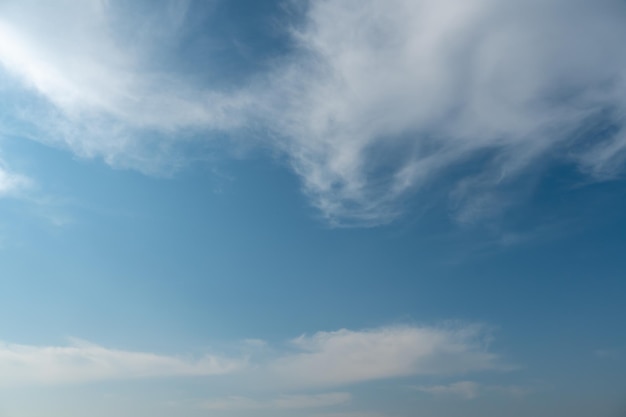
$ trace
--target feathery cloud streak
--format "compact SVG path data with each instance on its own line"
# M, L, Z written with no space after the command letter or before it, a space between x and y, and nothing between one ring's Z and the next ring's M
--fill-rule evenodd
M286 410L316 408L329 407L348 403L352 397L349 393L337 392L329 393L309 395L284 395L274 399L267 401L254 400L249 398L235 396L226 398L207 401L203 404L203 408L211 410L254 410L267 409Z
M626 39L626 6L618 1L549 1L445 0L341 1L328 0L311 3L306 24L295 33L304 52L282 79L291 108L280 129L291 138L285 145L315 204L331 219L349 218L367 223L383 222L397 215L401 198L446 175L447 171L480 156L491 156L450 185L452 196L458 200L489 198L489 192L524 173L532 163L555 152L559 157L577 160L593 174L611 176L622 168L625 146L624 135L626 55L621 46ZM613 129L602 138L587 130L601 119Z
M132 167L151 173L178 163L169 154L179 142L188 140L187 133L217 129L230 130L245 120L237 109L245 99L237 93L228 95L196 86L184 81L182 75L157 69L153 62L160 53L166 54L164 39L175 44L182 30L188 2L166 1L143 17L141 22L128 21L123 4L114 1L92 0L63 0L45 3L27 0L3 2L0 7L0 63L6 72L5 89L13 92L4 102L21 124L30 123L31 131L4 126L5 132L32 138L42 142L65 147L82 156L90 157L101 156L111 165ZM15 81L32 94L28 100L16 100Z
M81 383L106 380L185 376L202 376L226 374L241 370L245 365L245 360L224 358L211 355L195 360L149 353L111 349L77 340L71 346L38 346L7 344L0 344L0 386Z
M84 342L77 341L69 346L36 346L9 344L0 344L0 386L81 383L117 379L222 375L229 374L250 380L263 380L263 386L289 390L331 387L372 380L423 374L428 375L465 373L475 371L507 369L498 355L489 352L486 342L488 331L481 325L450 327L391 327L360 331L319 332L311 336L302 336L291 341L289 348L275 348L269 357L262 352L268 347L258 344L257 352L244 357L207 355L197 359L112 349ZM304 408L308 403L305 398L291 397L270 404L236 401L238 405ZM344 396L309 398L314 404L347 400ZM234 406L232 400L216 403L212 407Z
M253 142L269 143L284 153L299 176L312 203L334 224L374 225L390 221L402 213L402 201L433 183L447 178L449 196L459 203L459 220L479 217L484 205L497 206L497 191L527 172L538 161L556 157L576 162L591 175L604 179L621 173L626 155L625 129L626 98L626 4L617 0L416 0L324 0L307 3L302 21L288 32L295 46L265 73L255 74L234 91L190 81L174 70L161 70L154 57L175 45L186 28L187 3L165 2L136 25L124 24L124 9L118 2L59 0L54 5L29 0L4 2L0 7L0 62L5 70L46 100L14 113L39 128L25 136L67 147L80 155L104 157L109 163L153 171L168 164L179 164L167 155L192 136L212 137L216 130L237 138L242 128ZM451 168L466 167L461 174L450 175Z
M524 395L526 392L524 389L517 386L499 386L485 385L472 381L461 381L445 385L423 386L413 387L415 390L444 398L457 397L467 400L471 400L488 393L492 393L501 394L519 397Z

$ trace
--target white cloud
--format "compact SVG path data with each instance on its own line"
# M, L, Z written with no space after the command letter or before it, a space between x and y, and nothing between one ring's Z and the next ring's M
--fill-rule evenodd
M31 0L8 0L0 5L0 64L50 105L29 103L12 115L29 121L38 129L24 136L67 147L84 156L103 156L110 164L131 166L148 172L185 163L175 149L193 135L209 137L216 131L233 133L246 127L246 138L278 149L286 155L314 205L334 224L376 225L393 219L403 212L403 199L441 182L458 207L457 218L466 222L507 209L499 192L525 173L538 161L553 157L577 161L582 169L601 179L621 173L626 156L623 125L626 114L626 6L619 0L325 0L306 3L304 22L291 32L296 47L264 74L256 74L236 91L196 83L175 70L165 71L154 62L177 48L186 26L187 3L171 1L128 23L122 2L95 0L58 0L54 3ZM450 175L450 168L462 166L466 167Z
M462 381L444 385L420 386L412 387L417 391L427 393L435 396L448 397L459 397L463 399L470 400L490 392L510 395L515 396L522 396L526 391L520 387L514 386L507 386L485 385L472 381Z
M465 373L475 371L506 369L498 356L488 350L488 332L484 327L476 325L452 327L389 327L363 331L340 330L333 332L320 332L310 336L302 336L292 341L292 345L296 352L284 354L269 364L267 372L287 386L314 387L334 386L380 379L417 375L439 375Z
M478 383L470 381L462 381L447 385L425 386L414 387L418 391L424 392L435 395L447 395L458 396L467 399L472 399L477 397L479 392L480 386Z
M28 187L32 184L32 181L28 178L22 175L14 173L5 169L0 164L0 197L14 195L20 191Z
M238 356L221 356L209 354L196 358L112 349L76 340L68 346L39 346L0 343L0 386L79 383L113 379L122 379L187 376L230 375L229 380L277 392L292 392L305 389L320 389L368 381L415 375L453 375L480 371L512 369L498 355L489 351L490 334L486 327L478 325L448 325L439 327L418 326L386 327L362 331L341 330L333 332L319 332L311 336L301 336L291 341L287 347L272 347L260 341L244 341L236 350L245 354ZM228 405L288 408L304 408L318 404L348 401L345 393L332 393L306 396L290 395L261 403L241 397L233 397L206 404L214 408L222 404Z
M272 409L279 410L302 409L328 407L349 403L352 397L349 393L339 392L332 393L299 395L284 395L271 400L256 400L244 397L239 397L235 396L207 401L203 404L203 408L211 410L249 410Z
M80 341L76 341L68 346L39 346L8 344L0 343L0 386L11 386L51 384L81 383L115 379L125 379L159 377L222 375L242 370L246 364L245 360L233 359L210 355L197 359L160 355L152 353L116 350Z
M222 97L218 100L206 94L199 93L175 76L146 67L142 55L159 36L174 37L183 21L180 17L185 11L178 8L155 9L154 15L145 17L150 26L146 28L137 28L133 39L125 39L116 25L122 17L122 10L113 2L98 0L59 0L53 3L43 3L32 0L2 2L0 25L0 61L8 71L18 76L25 83L56 105L72 123L112 122L121 125L166 131L208 124L221 125L219 111L210 104L214 101L224 103L230 100ZM98 146L93 137L82 138L84 146ZM169 2L170 5L183 5L187 2ZM147 34L158 29L161 33ZM172 20L172 14L179 16Z
M33 100L16 108L14 112L21 122L29 122L36 130L22 135L44 142L67 147L82 156L101 156L111 164L129 166L149 171L178 163L167 159L167 154L175 142L188 139L188 133L203 129L232 129L242 121L237 110L246 99L240 94L225 95L216 91L201 89L185 81L181 75L161 71L149 65L147 52L177 36L182 29L187 2L165 2L169 7L151 9L141 22L126 22L122 5L113 1L95 0L62 0L44 3L33 0L3 2L0 6L0 64L26 88L36 93Z
M377 412L367 411L358 411L356 412L340 412L324 413L316 414L309 417L386 417L388 416Z
M579 158L592 171L614 173L623 168L623 124L625 112L626 55L622 46L626 39L626 9L623 2L608 0L593 1L397 0L382 2L375 0L311 1L306 23L296 32L303 52L280 78L289 107L278 130L290 138L284 144L314 203L331 219L377 224L397 216L403 196L445 176L446 169L463 164L480 155L484 159L462 176L461 188L454 191L456 199L500 204L488 193L515 178L537 160L550 155ZM588 150L572 149L578 132L602 114L619 130L603 140L587 137ZM476 216L477 203L461 204L461 216ZM472 214L462 212L469 205Z

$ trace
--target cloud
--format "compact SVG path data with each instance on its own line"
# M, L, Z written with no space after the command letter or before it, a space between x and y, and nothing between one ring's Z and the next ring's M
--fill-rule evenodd
M76 383L83 383L107 380L164 377L222 375L242 370L246 364L245 360L233 359L210 355L195 359L160 355L152 353L116 350L81 341L76 341L68 346L35 346L0 343L0 386L42 385Z
M387 415L376 412L368 411L359 411L355 412L340 412L324 413L316 414L309 417L387 417Z
M506 369L507 367L497 355L488 351L488 329L478 325L452 327L387 327L362 331L341 330L333 332L319 332L311 336L301 336L290 343L296 352L285 354L268 364L268 373L274 378L289 386L312 387L328 387L381 379L418 375L440 375L466 373L476 371Z
M29 187L33 183L30 179L20 174L17 174L3 168L0 163L0 197L10 196L15 195L19 192Z
M309 395L284 395L274 399L262 401L248 398L235 396L207 401L203 404L203 408L211 410L256 410L265 409L286 410L328 407L340 405L350 402L352 397L349 393L339 392Z
M210 354L195 358L111 349L94 344L77 340L67 346L38 346L0 343L0 386L81 383L115 379L227 375L232 379L265 389L293 392L298 390L326 388L368 381L416 375L450 375L481 371L511 370L498 355L489 351L490 330L482 325L467 325L382 327L375 329L355 331L343 329L333 332L318 332L311 336L304 335L290 341L288 346L272 346L257 340L240 343L237 351L246 354L238 356L221 356ZM207 404L217 408L219 404L245 406L301 408L314 404L347 400L344 392L311 396L284 395L274 401L261 403L241 397L235 397Z
M423 386L415 387L415 390L435 395L447 395L458 396L467 399L472 399L477 397L480 386L478 383L470 381L461 381L463 382L458 382L447 385Z
M155 47L151 44L162 38L176 38L182 29L188 1L163 2L170 7L155 7L143 17L142 26L131 32L122 30L121 26L133 24L125 20L126 10L114 1L92 0L60 0L52 4L45 4L32 0L2 2L0 25L0 61L6 69L60 110L68 123L81 124L95 124L94 129L103 128L98 122L112 122L115 126L106 131L111 134L117 129L132 128L167 131L198 126L221 126L227 117L212 102L224 106L235 97L212 96L210 92L198 91L176 74L159 71L150 65L145 54ZM68 135L64 138L70 146L97 147L96 137L74 138ZM114 143L105 143L100 146L110 146L109 152L115 152ZM114 138L109 138L104 142L113 142ZM71 142L72 138L83 142Z
M461 217L474 216L480 205L498 206L493 192L526 172L533 163L551 155L578 160L590 171L612 175L623 168L626 55L621 46L626 39L626 7L619 1L543 1L439 0L345 1L326 0L310 3L305 23L295 31L302 52L280 79L289 106L278 130L290 138L284 145L316 206L331 220L377 224L398 216L403 198L449 176L450 168L466 167L459 178L451 177L450 191L461 203ZM614 128L602 138L594 131L580 137L580 131L596 123ZM575 148L578 139L586 144L580 149Z
M214 90L200 89L184 80L184 75L160 70L154 65L159 55L167 52L165 45L176 40L182 31L188 2L167 1L138 17L140 22L128 22L128 10L115 1L91 0L62 0L45 4L32 0L3 2L0 6L0 63L11 81L5 82L15 89L12 81L17 80L23 92L31 92L28 100L15 93L7 101L19 128L13 133L47 143L68 148L79 155L88 157L101 156L112 165L127 166L151 172L178 163L174 153L175 145L185 141L199 129L234 129L241 121L237 108L246 100L239 92L227 95ZM24 130L23 123L30 124L31 130Z
M608 359L621 359L623 355L622 356L623 352L619 349L596 349L593 353L597 358Z
M388 414L383 414L372 411L359 411L355 412L350 412L328 413L324 413L311 415L310 417L388 417Z
M7 95L14 119L31 124L30 133L19 127L20 135L67 148L84 157L102 156L108 163L153 172L186 164L183 149L191 142L224 135L279 150L301 178L306 194L329 222L338 225L374 225L389 222L403 213L406 199L416 196L426 201L433 186L450 197L460 221L467 222L504 212L511 203L502 193L540 163L554 158L573 162L596 179L612 178L622 172L626 155L625 137L626 95L626 6L620 0L388 0L326 0L306 2L291 29L284 32L293 46L282 57L268 56L272 63L233 87L199 81L170 63L178 61L190 23L191 3L166 1L142 14L129 14L122 2L95 0L59 0L53 4L29 0L9 0L0 5L0 63L6 72L3 81L20 79L19 92L31 91L28 101ZM211 56L185 65L213 65L193 70L208 73L221 63Z
M513 386L501 386L485 385L472 381L461 381L445 385L420 386L412 387L417 391L418 391L441 397L459 397L468 400L474 399L488 392L496 392L516 396L524 395L525 390L519 387Z

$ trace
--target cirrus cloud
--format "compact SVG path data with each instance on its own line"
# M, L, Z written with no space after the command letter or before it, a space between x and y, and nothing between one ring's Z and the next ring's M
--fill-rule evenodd
M186 164L183 149L189 143L225 136L278 149L301 178L305 192L327 220L336 225L374 225L389 222L404 212L403 201L415 195L425 199L428 186L439 183L457 207L456 218L467 222L506 209L501 193L546 159L572 161L594 178L609 179L622 173L626 151L624 128L626 98L626 6L620 0L387 0L324 0L306 3L296 25L284 24L292 48L280 56L268 56L273 63L232 88L187 77L184 72L159 64L164 56L176 60L171 51L181 46L189 24L190 2L163 2L129 25L121 2L64 0L45 3L29 0L3 2L0 6L0 63L5 71L3 82L23 93L30 91L30 99L18 105L6 98L17 134L69 149L82 156L101 156L112 165L132 167L148 172ZM190 61L187 65L213 65L207 72L221 65L218 58Z

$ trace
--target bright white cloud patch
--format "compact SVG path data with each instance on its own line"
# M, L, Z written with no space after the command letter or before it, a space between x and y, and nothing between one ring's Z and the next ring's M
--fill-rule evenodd
M78 383L91 382L103 380L160 377L217 375L231 373L242 369L245 365L245 361L208 355L196 360L181 357L167 356L150 353L110 349L89 343L77 341L69 346L36 346L9 344L0 344L0 386Z
M83 156L102 156L111 164L129 166L151 172L160 167L176 165L179 161L168 161L166 153L179 141L187 140L184 133L200 129L230 129L243 121L236 110L245 99L237 94L226 96L211 90L201 89L184 81L180 75L160 71L150 65L150 55L164 39L176 39L184 22L187 2L165 2L169 7L152 9L142 22L125 20L123 4L100 0L61 0L52 2L20 1L1 2L0 7L0 66L25 88L37 94L31 102L10 105L21 122L30 122L37 130L33 132L14 132L44 142L64 146Z
M439 375L465 373L474 371L504 369L505 367L497 355L488 351L488 334L483 326L472 326L449 328L425 327L392 327L361 331L340 330L335 332L320 332L310 336L302 336L292 341L292 345L297 351L280 357L269 365L269 373L290 386L304 386L308 387L333 386L379 379L416 375Z
M182 29L187 2L164 2L171 6L164 9L154 8L144 22L125 22L123 5L101 0L61 0L43 3L35 0L3 2L0 8L0 61L7 70L18 77L23 83L45 97L61 111L64 121L86 129L86 133L96 133L89 129L105 128L98 123L111 123L116 126L108 127L104 133L114 133L116 129L130 128L169 131L200 126L225 128L230 125L222 110L235 101L235 97L219 95L210 91L199 90L185 82L179 76L152 68L146 51L155 50L153 43L166 38L176 38ZM96 138L109 142L117 138L84 137L80 139L67 136L65 140L80 140L69 144L75 147L94 148L94 152L124 152L126 148L115 149L112 143L96 143ZM119 32L124 25L137 27L135 31ZM130 147L136 138L125 144Z
M301 177L307 194L328 220L336 224L381 224L401 214L404 199L445 178L445 189L459 208L457 218L467 222L507 207L497 193L542 159L556 158L574 161L584 170L599 178L613 177L623 169L626 150L624 123L626 112L626 5L620 0L326 0L309 2L301 25L289 32L297 46L264 74L257 74L236 91L225 91L214 85L200 85L173 71L160 69L155 60L164 47L175 48L186 28L187 2L163 2L146 16L133 15L133 22L125 21L123 2L92 0L61 0L50 2L8 0L0 4L0 62L6 72L47 102L15 109L14 116L37 127L36 132L21 133L49 143L61 144L84 156L102 156L109 162L149 171L185 162L171 156L177 145L188 140L191 133L209 138L216 129L237 138L236 130L247 128L246 139L270 144L284 153Z
M552 152L562 157L579 159L586 168L598 174L612 175L623 167L626 64L626 7L622 1L551 0L511 1L483 0L364 0L324 0L310 3L307 22L296 32L303 53L282 77L290 107L280 128L290 139L284 144L316 205L331 219L353 219L368 223L384 222L397 215L402 197L444 176L447 169L465 163L479 155L485 159L458 179L452 196L463 202L460 216L469 220L499 202L489 192L516 177L534 162ZM615 129L603 139L588 131L601 118ZM586 142L585 147L575 148L577 139Z

